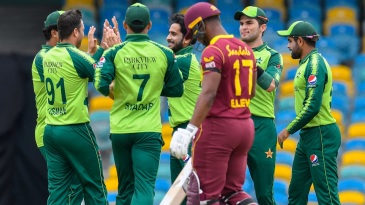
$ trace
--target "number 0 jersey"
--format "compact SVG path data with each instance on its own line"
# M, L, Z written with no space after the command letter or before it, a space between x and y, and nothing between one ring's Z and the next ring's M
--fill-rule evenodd
M249 46L240 40L236 39L233 35L220 35L215 37L211 40L210 45L205 48L202 54L201 60L201 64L203 71L203 75L209 75L210 72L217 71L221 73L221 79L214 102L208 114L208 117L242 118L247 118L251 116L249 108L250 101L253 89L253 73L256 69L256 61L253 52Z
M318 53L317 49L313 49L306 57L301 60L294 79L294 90L296 118L288 125L287 129L290 134L292 134L299 130L299 129L331 124L336 122L335 118L331 114L332 88L332 74L331 69L326 60Z
M62 125L75 124L89 122L88 109L88 82L93 80L94 73L93 64L96 60L91 57L71 44L65 43L58 43L57 45L44 55L43 61L44 75L46 91L48 96L46 110L46 123L53 125ZM96 58L100 57L102 53L99 48L98 53L93 56Z
M125 41L121 44L116 45L105 52L104 56L100 59L96 65L94 86L97 90L105 95L109 95L109 85L114 79L114 102L110 114L110 123L111 133L117 134L126 133L153 132L161 132L162 127L161 123L160 108L160 95L171 97L180 97L183 93L183 80L172 51L171 49L149 40L148 35L142 34L128 34Z

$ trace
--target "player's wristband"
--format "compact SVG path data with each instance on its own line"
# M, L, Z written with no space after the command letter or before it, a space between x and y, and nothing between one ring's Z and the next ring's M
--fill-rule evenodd
M257 66L257 79L261 77L261 76L265 71L259 66Z
M191 131L192 136L195 136L196 132L197 134L198 128L196 126L189 123L186 128L186 131L187 129L190 133Z
M257 78L257 83L262 89L267 90L270 86L272 82L273 78L272 76L265 72L261 75L261 76Z

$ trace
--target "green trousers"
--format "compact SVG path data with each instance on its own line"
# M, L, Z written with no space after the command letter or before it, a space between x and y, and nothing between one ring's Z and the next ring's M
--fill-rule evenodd
M66 205L70 200L70 187L74 180L75 174L80 181L83 189L85 205L107 205L107 191L104 182L102 165L99 152L99 149L95 139L94 133L88 123L81 123L83 124L67 125L62 126L56 125L47 125L45 129L44 142L46 150L48 174L48 188L50 195L47 204L50 205Z
M83 189L79 179L77 176L78 175L74 175L69 191L70 191L68 199L67 205L79 205L82 203L83 197ZM41 153L45 159L46 161L46 149L43 145L42 147L39 147L39 149Z
M253 144L248 154L247 162L254 185L257 200L260 205L275 205L274 195L273 190L276 153L277 134L274 119L264 117L252 116L251 118L253 119L255 128L255 136Z
M313 183L319 205L339 205L340 203L338 193L338 185L337 160L338 150L341 144L341 135L337 124L329 124L331 125L319 126L300 130L300 139L297 145L292 170L292 177L289 188L289 205L305 205L308 201L308 196L311 184Z
M179 174L182 170L185 164L186 163L182 160L175 157L171 155L170 156L170 165L171 179L171 183L173 183L176 179ZM179 128L186 128L189 122L185 122L187 123L183 123L173 128L173 132L174 132ZM191 148L192 144L190 143L188 150L188 153L191 157ZM181 204L181 205L185 205L186 203L186 196L185 198Z
M118 178L118 194L116 198L116 205L153 205L154 191L161 151L161 149L163 142L161 133L151 132L141 132L143 133L125 134L111 134L112 147Z

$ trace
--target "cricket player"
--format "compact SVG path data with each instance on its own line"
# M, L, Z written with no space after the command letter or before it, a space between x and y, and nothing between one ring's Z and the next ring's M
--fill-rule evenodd
M82 15L80 10L69 10L59 16L57 27L60 42L43 56L43 65L45 88L47 95L45 113L46 111L46 125L44 133L44 145L46 149L48 174L48 189L50 194L48 200L48 204L57 205L63 205L68 203L68 199L69 188L75 173L80 180L83 190L85 204L99 205L104 204L108 204L106 188L104 182L102 165L100 158L98 145L96 143L95 136L89 124L87 90L88 86L88 82L93 80L94 76L93 62L97 62L92 57L78 49L84 36L84 25L82 19ZM104 50L102 45L94 56L96 58L100 58Z
M44 146L43 139L44 131L46 124L45 122L46 116L47 92L45 88L44 77L43 65L42 63L44 54L46 53L59 42L59 38L57 28L57 23L59 16L65 11L55 11L48 15L46 20L44 23L43 33L46 41L46 45L42 45L42 49L38 52L34 59L32 66L32 74L33 86L35 95L37 112L37 124L35 130L35 138L37 146L45 159L46 159L46 150ZM83 192L82 187L80 181L76 175L74 175L71 186L69 189L70 192L68 204L81 204L83 197Z
M130 204L135 205L153 204L154 190L163 140L161 133L162 126L160 112L160 96L173 97L182 97L184 89L182 78L172 50L149 39L148 32L152 26L149 9L144 4L136 3L128 7L123 25L127 32L126 41L107 50L96 66L94 84L96 89L104 95L109 95L109 84L114 80L114 103L110 113L110 122L112 147L118 176L118 191L116 205Z
M310 187L313 182L319 205L340 205L337 185L338 181L337 162L338 150L341 144L341 135L335 119L331 116L332 84L332 76L331 69L325 58L319 54L316 48L316 43L320 38L311 23L304 21L296 21L286 30L278 31L279 36L288 37L288 47L291 52L292 59L300 59L299 64L294 80L294 90L296 117L288 126L279 133L278 138L278 143L283 143L290 135L300 130L300 139L297 145L292 170L292 176L289 188L289 205L302 205L307 204Z
M260 78L257 79L256 93L255 98L252 99L249 107L255 127L255 137L254 142L249 152L247 162L254 184L257 201L261 205L275 205L274 192L273 183L274 185L274 177L276 154L277 133L275 123L274 107L276 92L282 72L283 62L281 55L275 50L271 48L264 42L262 38L266 29L269 20L264 11L259 7L249 6L241 11L236 11L233 18L241 23L239 28L241 40L251 47L254 53L256 60L258 73L262 73Z
M173 50L180 70L183 76L184 84L184 92L182 97L178 98L168 98L169 112L169 118L170 126L172 127L174 133L179 128L186 128L187 125L192 116L197 98L201 91L201 80L200 65L196 58L195 54L192 53L193 47L191 43L191 39L183 39L187 32L184 23L184 15L176 13L171 18L171 24L169 29L169 33L166 39L168 43L168 47ZM173 183L183 168L185 163L182 159L178 159L171 155L170 159L171 181ZM190 144L188 154L191 155L191 146ZM181 204L186 204L186 199L185 201Z
M243 205L256 204L250 196L241 189L244 182L247 156L253 142L254 134L254 126L248 106L255 93L256 81L256 61L252 50L248 45L232 35L228 35L222 25L219 17L220 11L214 5L204 2L194 4L188 9L185 15L185 26L188 31L185 39L197 40L207 47L202 52L201 65L203 70L202 91L198 98L193 115L186 129L180 128L174 133L170 148L172 155L178 158L182 158L186 156L189 143L194 137L192 152L192 162L194 171L190 176L190 181L187 194L187 204L238 204Z

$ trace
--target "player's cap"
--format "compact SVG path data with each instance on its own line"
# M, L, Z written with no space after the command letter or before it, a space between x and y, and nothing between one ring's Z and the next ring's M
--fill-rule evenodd
M262 22L267 23L268 21L268 19L264 11L260 8L253 6L247 6L244 10L235 12L234 17L234 19L239 21L242 15L244 15L251 18L255 18L262 21Z
M144 28L149 24L150 20L150 12L147 6L144 5L140 3L136 3L128 7L125 18L126 23L129 27L138 28Z
M221 12L213 5L209 3L205 2L200 2L193 5L187 10L185 14L184 19L185 26L187 30L186 39L191 39L193 35L192 28L197 25L200 21L202 21L207 18L213 16L217 16L221 14ZM198 30L194 31L195 32Z
M60 16L60 15L64 13L64 11L55 11L53 12L47 16L46 22L45 20L44 23L44 27L46 28L50 26L54 26L57 25L58 19Z
M288 29L287 30L283 30L277 31L278 35L280 36L287 37L291 36L292 37L303 37L311 39L314 41L318 41L319 40L319 36L312 24L308 23L310 22L302 21L297 21L293 23L292 23Z

